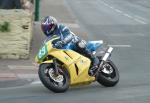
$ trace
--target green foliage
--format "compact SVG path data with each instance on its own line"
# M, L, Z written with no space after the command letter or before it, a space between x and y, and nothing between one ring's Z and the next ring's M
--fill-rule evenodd
M10 23L9 22L5 22L2 24L0 24L0 31L3 32L9 32L10 30Z

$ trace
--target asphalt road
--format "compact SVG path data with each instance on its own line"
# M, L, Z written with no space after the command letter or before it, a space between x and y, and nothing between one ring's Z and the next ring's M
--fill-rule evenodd
M150 33L150 8L138 2L140 0L66 0L66 6L68 6L78 21L81 26L81 28L88 32L88 39L94 40L101 39L105 40L108 44L113 46L115 49L112 56L112 59L115 63L119 69L120 73L120 81L118 85L111 88L107 88L103 87L96 83L85 87L71 88L68 92L60 94L55 94L51 92L46 89L40 84L32 84L21 87L10 88L0 89L0 103L39 103L44 102L57 103L61 102L62 103L149 103L150 97L150 65L149 67L150 61Z

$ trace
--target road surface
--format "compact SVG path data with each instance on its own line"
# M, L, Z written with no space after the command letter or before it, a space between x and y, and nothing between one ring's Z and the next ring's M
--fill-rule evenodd
M71 88L68 92L59 94L55 94L49 91L45 88L41 84L37 82L27 85L21 87L7 88L0 89L0 103L40 103L44 102L57 103L61 102L62 103L149 103L150 97L150 65L149 67L150 61L150 17L150 8L137 0L65 0L65 4L70 10L77 20L77 21L83 30L87 31L88 35L87 36L89 40L93 40L102 39L110 45L114 47L115 49L113 53L112 58L115 63L119 69L120 73L120 81L118 85L114 87L110 88L103 87L96 83L88 86L83 87ZM147 0L146 4L150 2Z

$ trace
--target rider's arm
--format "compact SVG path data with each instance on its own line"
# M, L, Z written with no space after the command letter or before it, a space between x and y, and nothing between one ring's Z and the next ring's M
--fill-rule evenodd
M64 44L66 44L70 42L70 40L71 42L74 37L73 33L69 30L69 28L63 25L61 25L61 32L63 36L63 40L62 40Z

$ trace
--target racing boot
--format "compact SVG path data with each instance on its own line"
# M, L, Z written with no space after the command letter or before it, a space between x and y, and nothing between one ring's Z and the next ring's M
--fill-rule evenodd
M92 55L91 54L91 58L90 58L92 62L91 64L91 68L89 70L89 74L90 76L94 76L96 73L98 68L99 62L99 60L96 56Z

